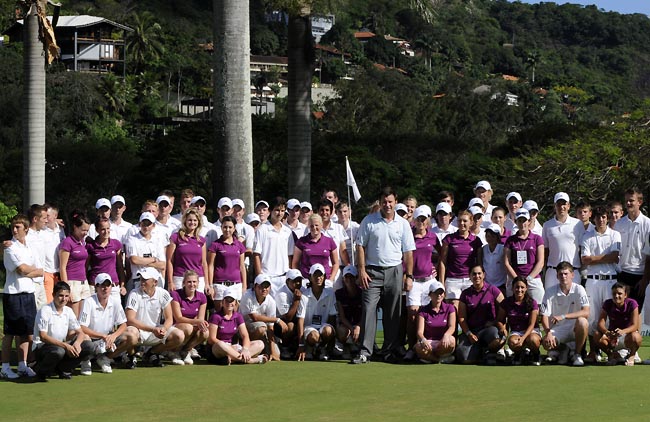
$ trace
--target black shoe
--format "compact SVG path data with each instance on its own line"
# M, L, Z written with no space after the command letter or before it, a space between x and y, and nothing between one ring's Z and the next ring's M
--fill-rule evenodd
M125 362L124 360L124 368L127 369L135 369L136 367L137 360L135 356L136 355L128 355L126 358Z
M59 371L59 379L70 380L72 377L72 373L68 372Z
M157 354L151 354L148 358L148 360L149 364L153 367L164 367L165 365L160 358L161 357Z
M384 355L383 359L385 363L396 364L400 362L400 358L393 353L391 352L389 352Z

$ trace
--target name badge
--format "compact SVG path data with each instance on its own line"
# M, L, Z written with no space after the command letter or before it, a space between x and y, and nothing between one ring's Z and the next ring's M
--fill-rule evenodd
M517 251L516 256L516 260L518 265L524 265L528 263L527 256L527 252L525 251Z
M312 318L312 325L319 325L319 327L322 323L322 316L320 315L313 315Z

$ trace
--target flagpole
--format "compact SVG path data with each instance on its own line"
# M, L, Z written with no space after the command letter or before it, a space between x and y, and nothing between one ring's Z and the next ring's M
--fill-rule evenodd
M351 222L351 211L352 213L351 204L350 186L347 182L347 168L349 167L348 160L348 156L345 156L346 164L346 178L348 205L348 211L350 215L349 220L348 226ZM353 267L355 264L355 240L351 235L351 247L352 251L349 251L350 262ZM352 234L351 230L349 234Z

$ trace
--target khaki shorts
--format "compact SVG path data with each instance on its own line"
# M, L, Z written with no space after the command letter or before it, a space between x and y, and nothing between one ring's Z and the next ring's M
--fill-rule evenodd
M91 292L87 281L69 280L68 283L71 289L70 294L71 302L76 303L87 298L91 296Z

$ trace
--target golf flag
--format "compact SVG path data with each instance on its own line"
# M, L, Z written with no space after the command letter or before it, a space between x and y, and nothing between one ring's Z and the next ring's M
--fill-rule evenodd
M347 156L346 157L346 165L347 181L347 185L351 187L352 189L355 202L358 202L361 197L358 187L353 174L351 170Z

